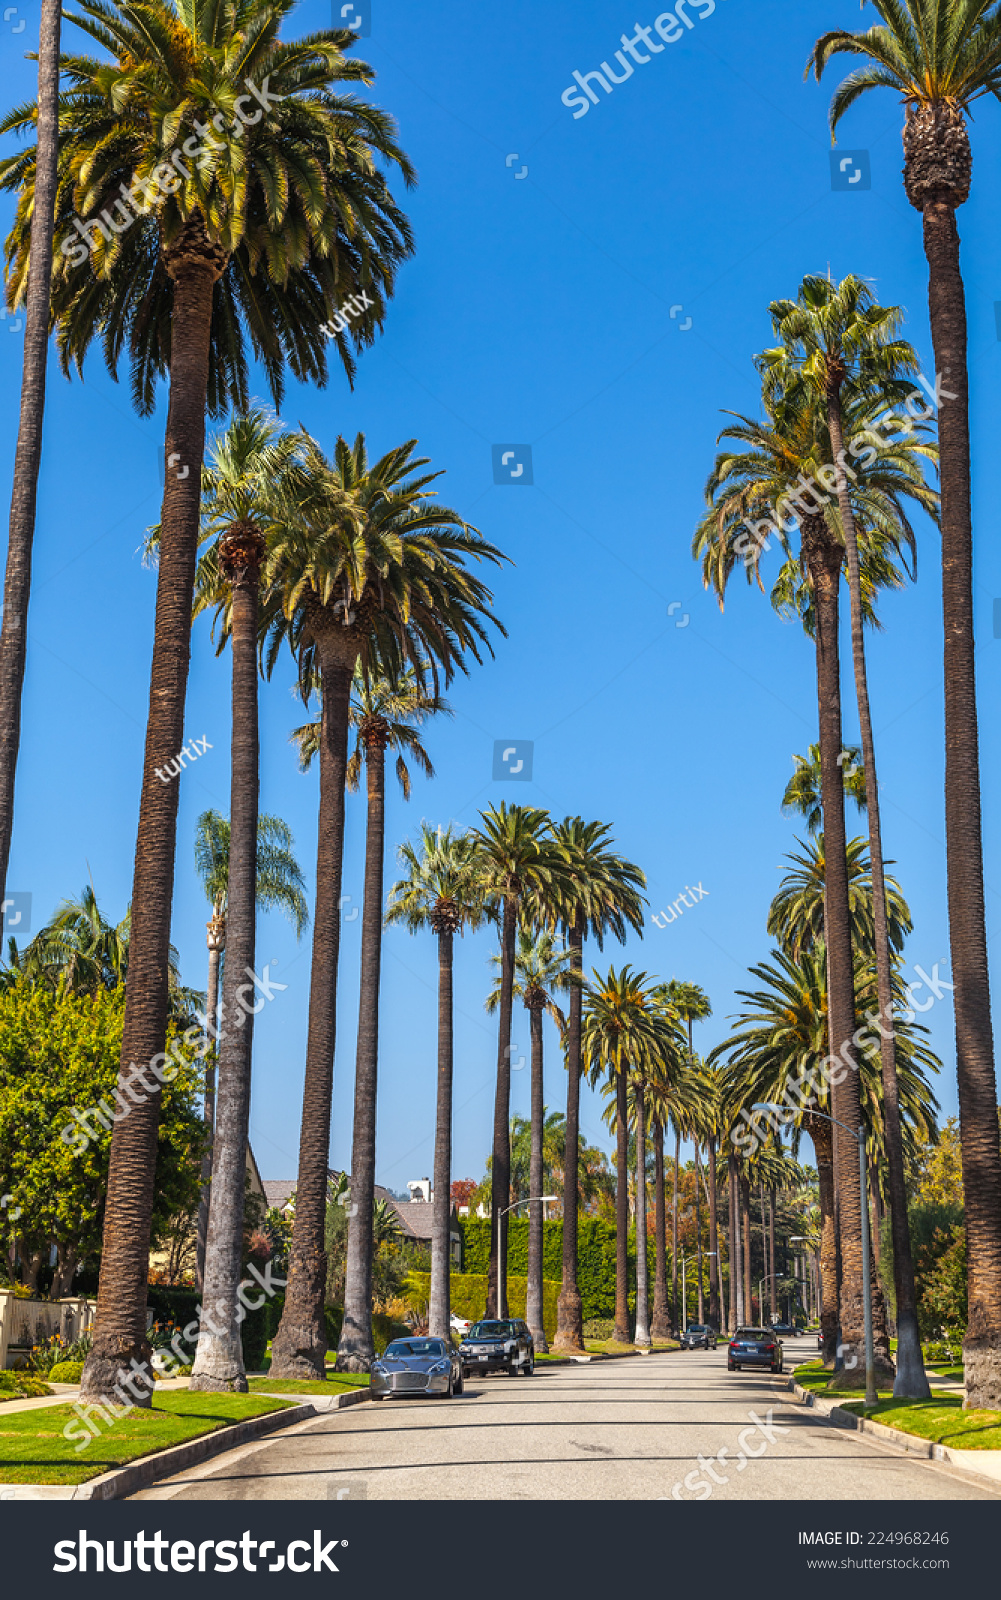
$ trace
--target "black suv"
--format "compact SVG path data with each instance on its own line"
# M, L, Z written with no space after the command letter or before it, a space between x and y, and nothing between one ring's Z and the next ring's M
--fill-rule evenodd
M680 1344L683 1350L702 1348L706 1350L716 1349L717 1343L716 1331L710 1325L696 1324L690 1324L681 1335Z
M534 1341L527 1324L520 1319L485 1319L475 1323L460 1344L460 1356L463 1378L489 1372L506 1371L512 1376L520 1374L528 1376L534 1372Z

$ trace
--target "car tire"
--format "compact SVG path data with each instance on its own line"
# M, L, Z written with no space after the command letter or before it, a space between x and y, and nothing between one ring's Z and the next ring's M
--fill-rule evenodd
M453 1379L450 1371L448 1378L446 1391L444 1397L450 1399L453 1397L454 1391Z
M461 1375L456 1381L453 1388L453 1394L456 1396L461 1396L464 1392L464 1380Z
M527 1364L522 1366L521 1371L523 1376L532 1376L534 1373L534 1354L530 1356Z
M461 1375L463 1380L467 1379L470 1375L471 1369L464 1367L463 1366Z

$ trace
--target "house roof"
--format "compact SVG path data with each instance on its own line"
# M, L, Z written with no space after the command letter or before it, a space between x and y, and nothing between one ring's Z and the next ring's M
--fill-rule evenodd
M389 1203L396 1212L407 1237L417 1240L430 1241L432 1236L433 1207L430 1203L418 1201L402 1202L390 1199ZM453 1204L450 1215L450 1231L455 1232L457 1228L457 1215Z
M262 1187L269 1209L284 1209L296 1191L297 1178L278 1180L262 1180ZM376 1184L374 1188L374 1198L396 1204L389 1190L383 1186ZM333 1184L337 1182L342 1174L331 1168L328 1172L329 1183ZM425 1237L421 1234L414 1237ZM349 1187L351 1180L348 1176Z

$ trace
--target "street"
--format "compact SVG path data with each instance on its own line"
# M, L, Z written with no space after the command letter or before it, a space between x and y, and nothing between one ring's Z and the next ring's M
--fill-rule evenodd
M574 1366L538 1366L532 1378L469 1379L464 1396L448 1400L398 1399L335 1411L213 1460L135 1495L137 1500L515 1499L878 1500L998 1499L995 1493L949 1467L917 1459L819 1420L784 1389L785 1378L763 1373L727 1373L725 1344L715 1352L672 1353Z

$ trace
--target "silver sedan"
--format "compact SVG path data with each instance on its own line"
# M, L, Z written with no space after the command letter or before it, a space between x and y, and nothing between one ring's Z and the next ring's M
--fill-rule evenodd
M392 1341L381 1356L374 1360L370 1369L370 1394L373 1400L385 1400L397 1395L449 1397L463 1393L463 1380L458 1353L452 1343L439 1338L416 1336Z

